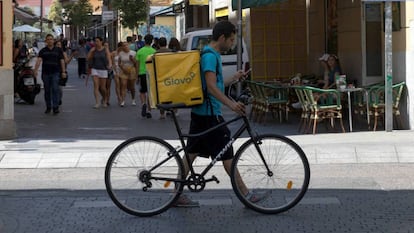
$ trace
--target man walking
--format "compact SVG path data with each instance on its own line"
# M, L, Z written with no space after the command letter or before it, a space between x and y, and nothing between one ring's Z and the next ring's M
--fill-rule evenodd
M54 39L53 35L49 34L45 37L46 43L46 47L40 50L37 60L35 65L34 74L37 75L40 64L42 64L42 80L44 84L44 98L46 103L46 107L45 114L49 113L53 110L53 114L55 115L59 113L59 78L66 78L66 70L63 52L60 48L54 46Z
M228 21L219 21L213 29L212 41L203 48L201 60L201 78L203 83L206 83L208 95L205 99L203 103L192 108L189 134L195 134L200 133L217 125L224 121L221 110L223 104L230 108L234 112L241 115L245 115L245 107L243 103L233 101L224 94L224 87L235 81L243 79L246 74L242 71L238 71L231 77L223 77L222 64L220 53L228 51L233 45L235 38L236 29L234 25ZM227 144L230 140L231 133L227 126L223 126L200 138L188 138L188 144L190 161L184 158L185 176L189 171L189 163L193 162L197 156L208 157L214 159ZM266 197L248 190L237 171L239 186L243 194L253 202L257 202ZM225 171L230 175L231 166L233 159L233 149L232 147L225 152L220 159L223 163ZM185 195L181 195L175 204L177 206L196 206L199 204L191 200Z
M147 57L155 53L156 51L155 49L151 47L151 45L153 41L153 36L149 34L147 34L144 38L145 44L146 45L137 51L136 56L136 61L137 59L139 65L138 80L140 83L140 98L142 106L141 109L141 116L143 117L152 118L152 116L150 112L150 108L147 96L147 92L146 67L146 61Z

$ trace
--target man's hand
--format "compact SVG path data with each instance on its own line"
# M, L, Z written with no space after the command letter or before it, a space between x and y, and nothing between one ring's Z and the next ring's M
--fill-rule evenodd
M239 102L235 102L233 101L230 107L232 111L233 111L240 115L244 115L246 114L245 110L245 105L243 103Z

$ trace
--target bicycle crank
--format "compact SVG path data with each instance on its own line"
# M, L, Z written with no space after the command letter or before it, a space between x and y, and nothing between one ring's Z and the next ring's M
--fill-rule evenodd
M188 189L192 192L199 192L203 191L207 182L216 181L214 182L219 183L219 180L214 176L212 176L212 178L206 180L201 174L193 174L192 176L191 174L187 181L187 185Z

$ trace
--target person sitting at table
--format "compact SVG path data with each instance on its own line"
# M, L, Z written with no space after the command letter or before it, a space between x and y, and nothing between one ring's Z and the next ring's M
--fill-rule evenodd
M329 89L332 88L336 85L336 81L335 77L341 74L342 73L339 60L337 56L332 54L328 55L329 54L325 54L319 59L324 69L324 80L322 80L323 87L321 88L325 89Z

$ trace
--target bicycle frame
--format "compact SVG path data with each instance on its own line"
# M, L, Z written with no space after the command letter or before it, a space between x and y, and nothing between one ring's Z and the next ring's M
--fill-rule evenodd
M230 124L237 121L243 120L242 124L230 139L230 140L223 148L218 154L201 173L201 177L204 177L208 172L215 164L216 162L220 160L223 155L244 132L247 131L251 139L253 139L256 148L269 174L271 174L271 172L266 161L265 160L256 140L255 139L257 134L253 131L248 120L246 116L237 116L232 119L228 121L225 121L217 125L202 132L195 134L184 134L182 131L179 123L174 112L171 107L165 107L164 109L171 112L175 127L178 134L181 146L172 156L181 152L184 151L184 156L186 160L189 165L189 170L191 175L196 174L192 165L190 161L188 150L192 148L185 143L184 139L192 138L196 138L207 134L219 128ZM177 180L175 181L182 182L186 182L187 179L181 181ZM209 179L205 181L210 181Z

